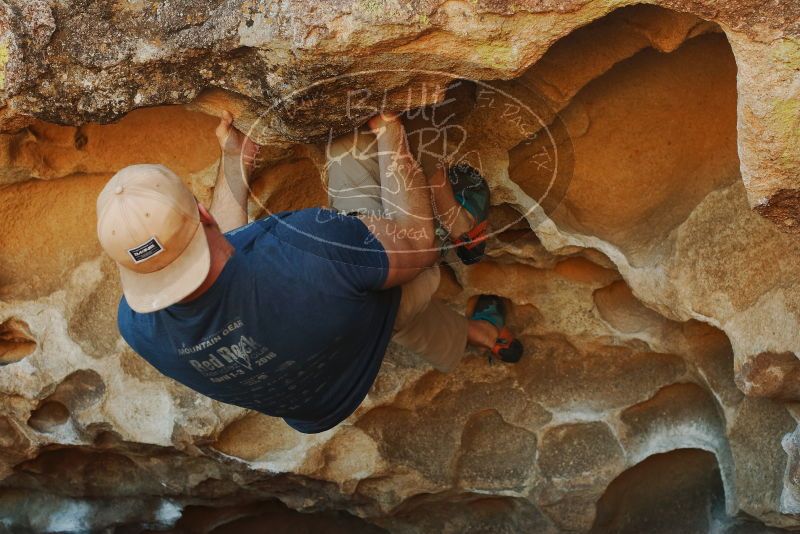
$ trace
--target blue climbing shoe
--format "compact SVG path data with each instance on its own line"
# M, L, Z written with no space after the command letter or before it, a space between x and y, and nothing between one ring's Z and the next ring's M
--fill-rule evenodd
M448 169L448 176L456 201L468 211L475 221L475 226L467 232L451 240L459 259L466 265L477 263L484 257L486 245L488 223L487 219L490 205L490 190L486 181L476 169L465 163L460 163Z
M499 296L493 295L480 295L470 318L472 320L483 320L488 322L495 326L498 330L499 334L489 356L489 362L492 363L494 357L508 363L515 363L519 361L523 353L523 346L519 340L514 337L509 328L505 326L505 317L506 313L504 301Z

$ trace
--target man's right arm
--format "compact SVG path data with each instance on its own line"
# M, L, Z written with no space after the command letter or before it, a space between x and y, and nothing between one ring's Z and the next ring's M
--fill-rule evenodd
M247 223L247 201L252 170L259 147L246 136L240 132L232 125L233 117L228 111L223 111L222 118L216 130L216 134L219 140L221 149L221 157L211 205L209 210L219 225L222 233L240 227Z

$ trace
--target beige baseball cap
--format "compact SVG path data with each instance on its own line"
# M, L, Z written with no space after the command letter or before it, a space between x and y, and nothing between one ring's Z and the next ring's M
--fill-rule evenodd
M123 168L110 179L97 199L97 232L102 247L118 265L124 294L129 305L134 311L142 313L157 311L182 300L200 286L208 274L210 265L210 252L195 198L179 177L162 165L138 164Z

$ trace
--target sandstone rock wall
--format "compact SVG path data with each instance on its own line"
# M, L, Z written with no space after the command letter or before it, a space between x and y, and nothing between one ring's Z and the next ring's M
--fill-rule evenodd
M82 530L124 524L189 531L262 531L276 520L368 532L748 531L747 517L784 529L800 527L797 411L800 344L799 140L800 29L797 3L779 2L768 13L756 3L662 2L663 7L604 2L544 3L434 2L409 5L380 0L265 7L244 2L6 2L0 2L0 58L5 65L0 167L0 515L6 523L42 531ZM365 103L415 109L438 99L460 136L430 138L431 114L417 113L407 120L412 146L428 169L435 154L450 153L482 169L493 190L492 237L488 262L446 268L438 295L462 311L476 294L491 292L507 298L527 350L520 365L492 365L473 351L451 375L434 371L413 355L393 346L365 403L343 425L319 435L303 436L275 419L210 401L160 376L120 340L115 325L119 289L112 263L102 256L94 234L96 194L115 170L135 162L162 162L180 174L201 200L210 199L217 161L213 114L227 106L239 112L238 125L269 144L253 187L250 216L326 203L325 139L358 123L366 109L347 115L346 90L372 90ZM532 133L508 115L511 101L543 120Z

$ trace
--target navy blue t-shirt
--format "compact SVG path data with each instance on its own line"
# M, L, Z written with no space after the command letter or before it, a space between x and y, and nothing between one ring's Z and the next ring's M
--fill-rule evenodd
M361 220L326 209L319 208L276 214L225 234L236 250L213 285L197 299L145 314L132 311L123 296L118 309L118 327L125 341L160 372L213 399L283 418L299 432L314 433L330 429L349 416L361 404L377 374L391 336L400 298L400 287L380 290L388 275L388 255Z

